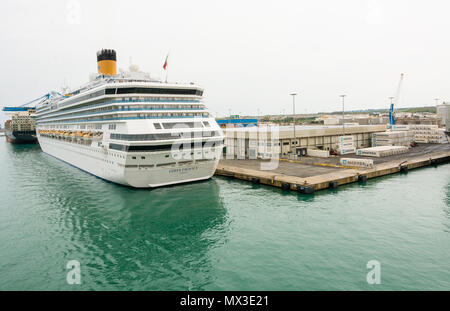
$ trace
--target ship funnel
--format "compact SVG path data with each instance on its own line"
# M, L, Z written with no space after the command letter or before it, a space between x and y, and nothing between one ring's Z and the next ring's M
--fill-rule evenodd
M112 76L117 74L116 54L115 50L109 49L101 49L103 50L97 52L97 56L98 72L99 74Z

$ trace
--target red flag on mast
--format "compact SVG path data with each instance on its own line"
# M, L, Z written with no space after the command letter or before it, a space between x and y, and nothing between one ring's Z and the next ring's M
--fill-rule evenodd
M168 58L169 54L167 54L163 67L164 70L166 70L168 63Z

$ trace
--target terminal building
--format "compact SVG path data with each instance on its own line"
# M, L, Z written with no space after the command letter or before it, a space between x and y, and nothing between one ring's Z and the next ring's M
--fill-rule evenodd
M224 152L227 157L237 157L238 159L260 157L271 157L271 155L277 154L281 157L291 154L299 154L298 151L307 148L325 150L336 150L339 146L339 139L345 131L346 136L352 136L355 148L364 148L371 147L372 134L386 130L386 124L374 125L353 125L335 126L327 126L319 125L304 126L296 125L294 138L294 127L290 126L270 127L271 126L247 127L228 127L224 129L225 135L225 148Z

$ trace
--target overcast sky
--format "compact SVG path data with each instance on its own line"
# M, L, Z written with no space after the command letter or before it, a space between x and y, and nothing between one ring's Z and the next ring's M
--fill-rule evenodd
M164 77L162 67L166 54L170 51L168 72L170 81L196 82L205 88L205 101L214 115L243 114L273 114L292 111L290 92L297 91L297 113L341 110L339 94L347 94L346 109L388 108L389 96L394 96L401 72L406 73L398 107L417 106L432 106L436 97L450 101L449 77L450 73L450 3L444 0L385 0L235 1L190 0L102 1L73 0L35 1L1 0L0 5L0 65L1 71L0 106L20 105L66 84L72 88L88 81L89 74L96 71L96 51L102 48L114 48L117 52L119 67L127 69L131 61L155 77Z

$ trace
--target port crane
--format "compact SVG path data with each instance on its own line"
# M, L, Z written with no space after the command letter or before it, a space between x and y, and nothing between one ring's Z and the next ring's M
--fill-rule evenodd
M395 117L394 106L398 104L400 95L400 93L404 77L404 75L405 74L401 73L399 82L395 96L392 101L390 106L389 113L389 124L392 125L390 126L395 125Z
M61 95L61 94L56 92L52 92L44 95L40 97L26 103L22 105L14 107L4 107L2 110L5 112L17 112L24 111L33 110L36 108L35 105L31 106L28 106L36 102L39 102L48 99L52 96L57 95Z

